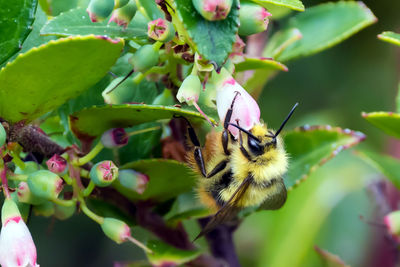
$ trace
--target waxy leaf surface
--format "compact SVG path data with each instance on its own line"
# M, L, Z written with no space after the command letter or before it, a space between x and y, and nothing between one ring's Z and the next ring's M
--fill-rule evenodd
M328 126L307 126L305 127L300 127L286 133L284 138L286 150L290 157L290 163L288 171L285 177L285 183L289 189L297 185L308 177L310 173L343 150L353 146L365 139L365 135L360 132L357 132L347 129L336 128Z
M123 40L116 40L95 36L77 36L49 42L39 47L33 48L27 52L19 55L14 61L8 63L0 72L0 117L11 122L17 122L23 120L28 122L58 107L70 99L79 95L102 78L119 57L124 44Z
M177 196L185 192L188 192L192 190L196 183L196 177L194 172L185 164L174 160L158 159L147 159L126 164L121 167L121 169L132 169L142 173L148 175L149 179L146 189L143 194L139 194L135 191L122 186L118 181L113 183L114 187L122 194L129 199L133 201L138 200L147 200L149 199L161 202Z
M306 9L306 11L298 14L289 21L288 28L296 28L300 30L303 38L291 45L280 54L276 59L282 62L314 54L337 44L366 27L377 21L376 18L370 10L362 2L344 1L340 1L335 3L328 3L322 4Z
M0 64L9 58L21 48L23 42L31 31L37 5L37 0L0 0Z
M304 11L304 6L301 1L297 0L250 0L266 8L269 7L266 5L270 4L289 8L298 11Z
M400 46L400 34L398 33L390 32L389 30L378 35L378 37L379 39L396 45Z
M362 116L369 122L376 127L380 129L386 133L387 134L393 136L397 138L400 138L400 115L399 113L387 112L373 112L369 113L362 113Z

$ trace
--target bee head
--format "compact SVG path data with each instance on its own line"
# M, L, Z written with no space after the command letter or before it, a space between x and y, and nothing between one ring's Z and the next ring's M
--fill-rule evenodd
M264 154L270 151L275 149L280 146L279 135L285 125L293 113L298 104L297 102L291 110L286 118L282 123L278 130L274 133L272 130L268 130L266 126L262 124L257 124L249 131L243 128L238 125L231 123L229 124L237 128L241 131L247 135L247 147L250 153L255 156L259 156ZM241 144L243 147L243 142L241 139Z

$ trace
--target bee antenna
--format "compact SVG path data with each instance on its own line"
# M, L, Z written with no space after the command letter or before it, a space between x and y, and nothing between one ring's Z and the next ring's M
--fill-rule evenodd
M237 128L245 133L249 136L256 140L257 142L261 143L261 141L251 133L238 125L231 123L228 124Z
M294 111L298 105L298 103L296 103L291 110L286 118L283 122L280 127L275 134L274 138L276 138L279 134L285 125L292 115Z

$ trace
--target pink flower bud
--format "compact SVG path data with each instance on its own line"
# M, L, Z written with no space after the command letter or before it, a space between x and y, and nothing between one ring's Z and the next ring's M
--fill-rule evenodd
M58 175L47 170L40 170L29 174L27 182L29 188L33 194L37 197L49 200L53 200L56 199L63 188L63 181Z
M134 0L130 0L129 3L121 7L114 10L110 19L109 22L114 22L123 27L126 28L134 16L137 10L136 3Z
M233 113L230 122L236 124L249 131L255 124L260 122L260 110L258 104L242 86L236 82L226 69L222 68L220 74L212 73L218 76L213 78L216 83L217 90L216 101L217 109L221 123L225 120L226 114L232 103L233 99L237 96L233 106ZM235 127L229 125L228 130L232 133L235 138L237 138L239 134L239 130Z
M36 205L43 203L45 200L42 198L37 197L33 194L32 193L27 183L25 182L20 182L17 190L18 201L22 203L26 203Z
M67 162L64 158L57 154L54 154L46 163L47 166L50 171L57 174L63 174L66 170L67 166Z
M104 218L104 220L102 224L101 223L101 227L106 236L107 236L118 244L120 244L126 241L131 236L131 232L129 226L125 223L124 222L117 219L111 218Z
M90 172L90 178L94 183L96 185L100 187L104 187L110 185L118 176L118 169L112 161L103 161L98 163L93 166Z
M239 14L240 22L239 31L239 35L246 36L264 31L267 29L269 21L268 17L272 15L265 9L261 6L251 2L245 2L241 4Z
M125 170L121 170L119 173L118 179L122 186L135 191L139 194L142 194L145 190L149 181L149 177L146 175L135 171L131 169L127 169Z
M87 11L92 22L102 21L111 14L112 11L114 7L114 0L91 0L86 11Z
M148 31L147 33L149 37L157 41L166 42L171 41L175 35L175 30L172 24L168 21L164 19L161 18L148 22Z
M221 20L225 19L228 15L231 9L232 4L232 0L192 0L194 6L197 11L206 19L212 21Z
M115 128L107 131L102 135L101 140L102 144L107 148L117 148L122 147L128 144L129 138L129 137L124 129L125 128Z
M13 267L17 266L26 267L31 266L36 267L40 266L36 262L37 257L36 248L28 228L23 220L15 203L11 199L6 199L3 205L2 212L2 227L0 235L0 263L2 267Z
M389 232L396 241L400 242L400 211L395 211L390 213L384 217L384 222Z

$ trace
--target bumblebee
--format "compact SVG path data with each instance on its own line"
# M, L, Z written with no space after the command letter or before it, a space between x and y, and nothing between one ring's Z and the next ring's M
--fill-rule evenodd
M224 121L224 128L222 132L212 132L207 135L204 148L201 148L200 143L192 126L188 123L188 135L192 145L187 157L188 163L199 175L197 190L200 201L216 213L196 238L196 239L212 230L220 224L232 220L241 209L251 206L261 205L261 209L279 209L286 202L287 192L282 178L287 169L288 163L288 158L285 151L283 141L279 134L293 113L298 104L297 102L276 132L270 129L262 122L254 125L249 131L230 121L232 116L236 96L226 114ZM227 130L230 125L240 130L238 140Z

